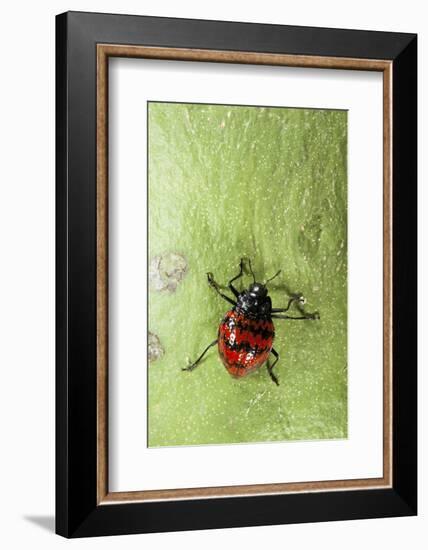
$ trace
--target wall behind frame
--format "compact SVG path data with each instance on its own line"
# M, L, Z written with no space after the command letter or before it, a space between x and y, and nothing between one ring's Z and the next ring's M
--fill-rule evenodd
M118 538L84 539L71 543L54 535L54 229L54 15L67 10L79 10L297 25L368 29L419 33L419 86L426 81L426 70L421 61L427 54L428 25L421 2L410 0L404 5L381 0L376 3L365 1L346 5L338 0L322 3L312 0L302 3L255 2L219 0L215 3L201 3L194 0L147 0L143 3L132 1L94 0L84 3L73 0L43 1L36 3L9 3L3 8L0 35L5 54L2 59L2 80L0 108L1 131L0 194L0 361L3 376L0 386L0 410L2 445L0 476L2 529L0 539L5 548L42 547L48 550L73 543L82 548L117 548ZM363 545L382 543L389 550L401 549L410 543L415 550L423 548L424 534L428 528L426 509L428 490L426 475L422 469L420 473L420 516L416 518L298 525L121 537L120 546L126 550L148 544L152 550L173 545L187 550L239 545L252 549L268 544L286 545L292 548L321 548L357 550ZM427 417L427 406L420 397L420 436ZM419 110L420 133L425 134L427 118L426 109ZM427 377L421 370L419 380L420 395L427 390ZM421 292L419 296L419 311L427 310L426 296ZM421 237L418 245L421 252L426 231L420 214ZM424 180L423 154L420 148L419 182ZM421 439L419 462L423 465L426 442ZM420 193L420 209L427 206L427 195ZM419 281L424 279L424 259L421 255ZM420 353L424 352L421 336ZM422 148L423 134L418 142Z

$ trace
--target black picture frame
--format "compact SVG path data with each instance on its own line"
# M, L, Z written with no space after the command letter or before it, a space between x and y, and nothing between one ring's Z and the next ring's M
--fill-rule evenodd
M56 16L56 31L56 313L56 533L66 537L77 537L326 521L416 515L417 509L417 330L417 35L409 34L135 16L72 12ZM392 61L393 97L392 121L392 194L393 354L392 398L393 402L393 479L391 488L329 491L221 498L97 504L97 390L96 239L97 235L96 216L97 128L96 107L96 46L101 43L316 56L327 56Z

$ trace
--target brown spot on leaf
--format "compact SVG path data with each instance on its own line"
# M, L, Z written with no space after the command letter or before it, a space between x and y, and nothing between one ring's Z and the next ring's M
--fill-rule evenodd
M157 335L153 333L149 332L148 335L148 356L149 362L153 362L161 358L164 354L164 350Z
M151 289L158 291L162 291L175 292L178 285L185 276L187 269L187 264L185 258L179 254L171 252L162 255L156 256L151 260L149 268L149 281Z

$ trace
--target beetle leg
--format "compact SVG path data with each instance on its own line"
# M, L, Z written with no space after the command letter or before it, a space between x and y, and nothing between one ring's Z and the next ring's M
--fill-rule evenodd
M239 291L234 287L232 283L237 279L243 276L244 259L241 259L240 264L240 270L238 274L239 275L237 275L229 281L228 286L232 293L237 297L239 296Z
M271 366L268 361L266 366L270 377L274 383L279 387L279 383L278 379L272 370L274 366L275 366L279 359L279 355L273 347L270 352L275 356L275 360Z
M208 271L207 276L209 285L224 299L235 306L236 306L236 302L229 297L223 293L221 292L220 287L216 281L215 281L212 273Z
M306 301L302 294L298 294L291 297L286 307L287 308L272 308L272 313L284 313L289 310L293 302L297 302L301 305L304 305Z
M301 316L297 317L285 315L277 314L272 314L271 317L277 319L282 319L303 320L319 320L320 316L318 312L313 312L315 313L307 313Z
M217 344L217 339L216 339L205 348L205 349L195 362L194 362L187 367L183 368L182 367L182 371L191 371L195 369L209 349L216 344Z

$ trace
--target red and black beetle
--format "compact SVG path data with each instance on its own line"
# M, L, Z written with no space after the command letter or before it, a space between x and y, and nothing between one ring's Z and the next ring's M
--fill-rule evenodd
M253 282L246 291L240 292L233 286L233 282L243 276L244 266L244 260L241 259L239 273L229 281L228 286L230 290L236 298L236 301L223 293L211 273L207 273L208 283L220 296L233 305L232 309L227 312L219 326L217 339L210 343L196 361L181 370L191 371L196 368L208 350L217 343L220 356L229 374L235 377L242 377L259 368L266 362L268 372L273 382L279 386L278 380L273 372L273 368L279 359L279 355L273 347L275 333L272 319L315 320L320 318L319 313L305 313L301 311L301 316L294 316L284 315L295 301L299 304L306 303L302 295L293 295L285 308L273 308L266 284L280 274L280 270L264 283L257 283L249 260L248 265L253 278ZM268 359L271 352L275 359L271 365Z

